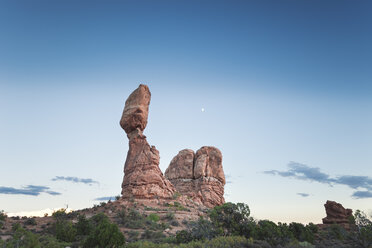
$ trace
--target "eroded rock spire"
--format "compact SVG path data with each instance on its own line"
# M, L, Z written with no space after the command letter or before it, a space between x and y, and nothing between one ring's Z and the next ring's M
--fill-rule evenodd
M122 185L122 196L124 199L135 198L140 199L167 198L171 198L175 191L174 187L163 175L159 167L159 152L154 146L150 146L142 132L145 128L147 124L148 112L151 96L148 86L141 84L136 90L132 92L126 101L120 124L127 134L129 141L129 149L124 168L124 177Z

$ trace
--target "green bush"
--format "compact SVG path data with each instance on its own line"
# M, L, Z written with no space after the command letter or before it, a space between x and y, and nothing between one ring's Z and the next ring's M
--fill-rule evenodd
M7 216L2 209L0 212L0 221L6 221L4 220L8 217Z
M163 239L164 237L165 239L165 236L162 231L153 231L146 229L145 232L142 233L141 238L144 239L148 240L157 241L157 242Z
M283 223L279 222L277 226L278 226L280 233L279 242L281 245L285 245L288 244L294 240L294 235L291 231L289 227L286 223Z
M200 217L198 221L189 223L191 228L190 233L192 237L193 240L208 240L213 238L221 234L222 234L222 232L220 228L216 228L216 226L210 221L201 217Z
M68 247L71 245L70 243L58 241L54 236L48 235L44 235L40 237L39 241L42 248L63 248Z
M89 235L92 230L93 230L93 226L92 222L87 219L86 219L85 215L79 215L78 220L78 221L75 226L77 231L77 235L82 235L80 236Z
M180 244L181 243L188 243L192 241L193 239L193 238L190 232L189 232L185 230L181 230L176 233L176 243Z
M134 241L138 240L139 234L139 232L134 230L130 230L128 233L129 239L128 241Z
M119 247L125 243L125 237L120 231L117 225L110 222L107 216L102 213L92 216L92 221L95 223L94 228L89 235L84 243L83 247L90 248L99 247L106 247L110 248Z
M173 226L179 226L179 222L175 219L171 221L170 220L170 225Z
M372 222L367 216L365 213L357 209L354 215L355 223L357 226L357 237L356 237L359 244L363 247L372 247Z
M237 235L241 234L240 232L242 224L248 222L249 220L250 211L248 205L243 203L239 203L235 204L230 202L228 202L222 205L214 207L209 213L209 216L211 220L216 227L221 227L226 235Z
M147 216L147 220L154 221L152 222L157 222L161 219L160 218L157 214L152 213Z
M54 225L55 234L56 238L60 241L67 242L71 242L75 241L77 233L76 227L69 221L65 220L58 220Z
M7 247L11 247L30 248L40 248L39 236L31 232L24 229L19 225L15 225L14 233L13 238L6 242L7 246Z
M4 224L7 217L7 216L2 209L0 212L0 228L2 228Z
M144 216L140 214L141 213L134 209L131 209L128 211L124 209L123 209L117 214L116 218L118 223L128 228L135 229L139 229L144 228L145 224L145 220L146 220Z
M172 212L168 212L165 216L165 219L169 221L170 221L174 220L175 216L176 215Z
M58 210L53 212L52 215L56 220L64 219L68 218L67 217L66 209L62 208Z
M29 218L23 223L26 225L37 225L36 219L33 217L34 218Z
M305 241L310 243L314 243L314 235L317 231L317 227L313 224L311 223L305 227L303 224L293 222L289 224L289 229L295 238L299 241L303 242Z
M271 245L275 246L281 244L282 240L281 231L279 227L273 222L268 220L260 220L258 223L257 229L255 233L257 239L266 241Z
M248 240L244 237L234 236L227 237L217 237L213 239L209 240L201 241L192 241L186 244L182 243L177 245L173 244L156 244L151 242L145 241L141 241L127 244L125 248L263 248L270 247L267 243L263 242L255 242Z

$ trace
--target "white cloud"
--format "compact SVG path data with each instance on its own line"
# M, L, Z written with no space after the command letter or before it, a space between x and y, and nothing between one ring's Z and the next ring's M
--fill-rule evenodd
M14 216L18 216L37 217L43 217L45 214L46 213L50 216L54 212L63 208L56 208L52 209L48 208L47 209L32 211L23 211L11 213L5 213L10 217ZM74 210L70 208L67 208L66 212L70 212Z

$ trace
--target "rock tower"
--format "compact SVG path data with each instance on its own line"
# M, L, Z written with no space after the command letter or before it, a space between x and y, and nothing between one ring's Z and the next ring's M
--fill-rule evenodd
M135 198L142 199L163 198L172 198L175 191L174 186L164 177L159 167L159 151L153 146L150 147L143 132L147 124L148 113L151 96L148 86L141 84L136 90L132 92L126 101L120 124L127 134L129 141L129 149L124 168L124 177L122 185L122 196L124 199Z

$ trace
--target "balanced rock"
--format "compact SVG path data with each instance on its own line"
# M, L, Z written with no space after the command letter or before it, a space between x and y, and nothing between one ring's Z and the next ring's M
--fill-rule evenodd
M120 122L121 127L124 129L127 134L129 134L134 131L138 128L141 132L144 130L147 124L149 104L150 104L151 94L147 85L140 84L136 90L132 92L126 101L122 116Z
M195 201L208 207L213 207L224 203L224 192L225 178L222 165L222 154L216 147L204 146L197 151L196 154L190 149L181 150L172 160L165 173L165 177L170 180L175 187L177 191L184 195L191 197Z
M349 224L350 222L349 218L352 216L352 210L350 209L345 209L341 204L334 201L331 201L327 200L326 204L324 204L327 216L326 217L322 219L324 225L325 224Z
M122 197L125 199L133 198L138 199L150 199L157 198L170 199L175 192L175 188L163 175L159 167L159 153L155 146L150 146L142 132L145 128L147 124L148 110L150 102L151 94L147 86L141 84L127 99L120 124L126 132L129 139L129 149L124 168L124 177L122 185Z

